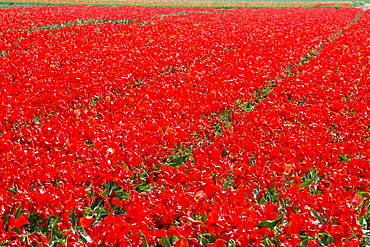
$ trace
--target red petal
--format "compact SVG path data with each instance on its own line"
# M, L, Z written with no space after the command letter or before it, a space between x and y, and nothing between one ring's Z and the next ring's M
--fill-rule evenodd
M29 224L28 220L26 219L28 218L27 215L23 215L21 216L17 219L17 220L15 224L15 227L14 228L16 229L28 224Z
M83 226L85 228L90 228L92 223L93 223L95 219L93 218L89 218L83 217L82 219L81 217L80 223L81 221L81 226Z
M174 246L175 247L189 247L189 243L187 239L182 238L176 242Z

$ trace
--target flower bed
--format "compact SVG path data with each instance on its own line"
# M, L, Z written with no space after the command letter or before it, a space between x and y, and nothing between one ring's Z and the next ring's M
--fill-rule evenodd
M368 216L369 112L367 104L369 100L367 38L368 14L358 9L237 9L229 10L170 8L59 6L1 10L7 21L1 28L0 59L1 74L0 101L0 185L0 244L16 246L48 245L87 246L266 246L270 245L289 246L356 246L366 242Z

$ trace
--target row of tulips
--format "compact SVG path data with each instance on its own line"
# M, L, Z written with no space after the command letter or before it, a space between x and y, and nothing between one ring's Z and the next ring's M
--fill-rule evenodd
M355 4L350 1L324 1L326 2L318 1L287 2L281 1L274 2L260 1L249 2L231 1L213 1L215 0L201 1L197 0L187 1L181 0L171 1L159 0L161 1L145 0L54 0L50 1L42 0L15 0L8 4L11 6L26 5L30 5L32 6L46 4L50 5L57 4L86 4L120 6L124 5L139 6L146 6L163 7L167 6L178 7L191 7L198 8L202 7L223 8L270 8L268 7L277 8L300 7L340 8L353 6Z

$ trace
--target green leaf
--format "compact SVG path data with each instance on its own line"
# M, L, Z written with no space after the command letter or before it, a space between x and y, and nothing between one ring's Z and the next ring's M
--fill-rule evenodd
M280 223L280 222L284 217L285 215L283 214L279 216L274 220L270 221L270 220L260 222L259 225L260 226L264 228L269 228L271 229Z
M221 155L221 158L227 157L225 156L228 154L228 150L226 149L224 149Z
M359 196L360 195L370 194L370 192L362 191L358 192Z
M185 162L186 162L189 157L188 155L183 155L185 156L181 156L173 159L169 161L169 165L174 166L176 167L181 165Z
M328 235L324 235L323 239L322 240L323 244L328 245L332 243L333 243L333 238L332 237Z
M200 242L203 246L207 246L208 242L209 243L208 239L207 239L202 236L200 236Z
M203 222L207 220L207 215L205 211L202 217L201 216L201 221L203 221Z
M313 183L316 179L317 178L313 178L313 179L306 180L305 182L300 185L300 187L301 189Z
M135 191L142 192L148 191L153 189L153 187L151 185L144 182L145 183L140 184L136 186L135 187Z
M322 218L317 212L312 209L310 209L312 215L318 219L320 223L320 224L324 224L324 220Z
M262 242L263 245L267 247L271 245L272 245L272 243L269 238L265 238Z
M268 204L266 203L271 202L275 203L278 202L279 194L276 190L276 188L274 187L272 188L266 187L267 191L265 195L262 197L258 199L258 203L259 202L263 204Z
M344 155L338 155L339 162L343 162L341 161L347 162L351 159L350 158L347 154L342 154Z
M14 216L17 220L19 218L22 208L22 203L20 203L20 204L16 210L15 214L14 212Z
M88 234L83 231L79 231L80 239L81 242L83 243L87 243L92 241L92 240Z
M146 239L146 236L140 231L138 231L138 234L141 235L143 242L142 247L149 247L149 245Z
M333 239L328 233L324 232L322 233L317 234L322 237L321 238L320 240L319 238L319 243L325 246L327 246L332 243L333 243Z
M168 238L166 237L165 237L161 239L162 241L162 245L165 247L172 247L172 246Z
M231 239L228 244L227 247L236 247L235 241L232 239Z

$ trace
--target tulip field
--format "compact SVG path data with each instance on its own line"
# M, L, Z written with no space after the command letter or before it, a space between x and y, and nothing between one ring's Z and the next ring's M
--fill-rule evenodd
M174 7L217 8L221 9L240 8L268 8L266 7L275 8L300 7L321 8L338 8L356 6L364 4L364 2L352 0L350 1L332 1L326 0L322 1L316 0L294 0L290 1L280 0L262 0L258 1L244 0L209 0L205 1L201 0L160 0L156 1L150 0L0 0L0 8L2 7L9 8L15 6L27 6L25 7L34 6L55 5L78 4L111 6L132 6L155 7Z
M312 8L296 7L280 9L267 8L221 9L213 8L110 6L61 5L57 6L17 7L0 10L0 246L128 246L159 247L332 246L370 246L370 12L357 8Z

